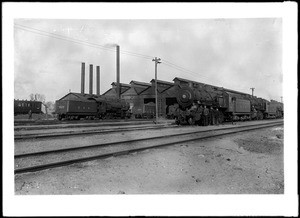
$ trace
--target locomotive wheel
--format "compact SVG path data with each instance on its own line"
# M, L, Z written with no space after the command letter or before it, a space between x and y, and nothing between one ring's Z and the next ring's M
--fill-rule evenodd
M188 121L189 125L194 125L195 123L195 121L193 117L189 117L191 118L188 118Z
M184 124L185 122L185 121L184 117L180 116L179 121L180 124Z
M261 111L258 111L257 115L258 119L258 120L262 120L263 119L263 115Z
M178 125L180 125L181 124L180 119L180 117L176 117L175 119L175 123Z
M219 119L219 123L223 123L224 121L224 115L220 110Z

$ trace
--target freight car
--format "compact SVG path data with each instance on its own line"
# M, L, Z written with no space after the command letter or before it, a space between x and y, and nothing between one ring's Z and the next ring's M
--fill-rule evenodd
M185 123L193 124L202 118L197 113L197 108L201 106L209 108L213 113L218 113L218 122L228 121L247 120L255 119L260 120L265 118L278 117L283 117L283 106L281 103L273 101L269 102L267 100L250 95L245 93L201 83L191 82L187 82L182 84L176 84L176 89L178 106L174 105L172 109L173 113L169 115L175 117L176 123L180 124Z
M123 118L131 116L128 114L129 108L129 104L124 101L126 100L121 99L111 98L103 96L94 95L86 94L73 93L69 93L69 94L61 99L56 101L56 105L55 112L59 120L64 119L69 119L67 120L75 119L77 120L82 118L89 119L96 119L94 118L102 119Z
M135 118L139 118L150 119L155 118L156 109L155 104L156 103L150 102L147 103L142 105L137 105L133 106L132 111L132 115L133 113Z
M14 100L14 115L24 114L28 114L30 110L34 114L39 114L43 113L41 109L42 103L43 102L38 101L34 101L22 100L16 99L18 100Z
M283 103L278 102L274 100L270 100L272 101L266 103L266 109L264 115L264 116L266 119L271 118L283 118Z

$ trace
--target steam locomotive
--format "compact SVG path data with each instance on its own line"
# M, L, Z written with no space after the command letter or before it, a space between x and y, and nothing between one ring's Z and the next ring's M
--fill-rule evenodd
M121 118L130 117L129 108L129 104L122 99L110 98L105 96L88 94L74 93L69 93L64 97L56 101L55 112L59 120L65 119L70 120L77 120L82 118L89 119L93 119L97 118L100 119L104 119Z
M258 120L270 118L279 118L283 117L283 104L274 100L268 101L262 98L259 98L245 93L223 88L201 83L192 82L188 82L184 84L176 84L177 102L179 104L173 105L172 114L178 124L187 123L192 124L199 119L199 115L192 111L192 107L198 107L201 105L211 108L218 109L219 119L220 123L227 120L235 121L240 120L249 120L256 119Z

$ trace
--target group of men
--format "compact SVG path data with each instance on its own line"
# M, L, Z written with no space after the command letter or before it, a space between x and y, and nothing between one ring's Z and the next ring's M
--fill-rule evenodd
M220 122L220 110L219 112L218 108L208 107L205 105L200 104L199 100L198 102L194 102L190 110L191 115L194 119L195 120L195 124L202 126L214 125L218 125Z

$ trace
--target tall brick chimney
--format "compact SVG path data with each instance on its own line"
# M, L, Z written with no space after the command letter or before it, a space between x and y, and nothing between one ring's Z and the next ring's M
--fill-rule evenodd
M90 64L90 75L89 80L90 78L89 83L90 81L89 86L89 94L93 94L93 66L94 65Z
M96 66L96 85L97 85L96 89L97 95L100 95L100 66Z
M86 63L82 62L81 67L81 94L84 94L85 88L85 64Z

